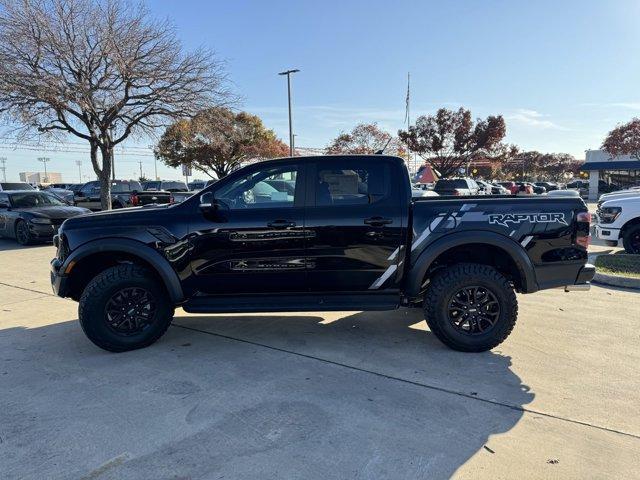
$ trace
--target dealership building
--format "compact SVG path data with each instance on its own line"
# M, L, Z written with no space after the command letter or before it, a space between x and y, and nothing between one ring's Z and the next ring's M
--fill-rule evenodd
M604 187L608 185L619 187L621 189L640 185L640 160L627 155L613 156L603 150L586 150L585 162L580 168L581 171L589 173L589 200L596 200Z

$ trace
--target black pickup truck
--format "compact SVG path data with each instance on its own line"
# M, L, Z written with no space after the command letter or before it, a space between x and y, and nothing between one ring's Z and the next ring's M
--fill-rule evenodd
M132 180L112 180L111 185L111 194L112 208L116 209L123 208L156 204L168 204L172 202L171 192L167 191L144 191L142 186L138 181ZM92 181L84 184L74 195L74 202L76 206L87 208L93 211L101 211L101 190L99 181Z
M238 170L180 204L97 213L64 221L56 238L57 254L51 263L51 282L57 295L79 301L79 320L84 331L95 344L110 351L123 351L148 346L162 336L172 320L175 306L194 313L356 310L390 310L403 306L423 308L430 330L449 347L464 351L485 351L501 343L513 329L517 315L516 292L529 293L558 286L570 290L587 290L596 269L587 263L590 214L580 198L485 196L412 198L409 177L402 158L384 156L329 156L287 158L257 163ZM286 182L294 187L286 192L273 187L274 181Z

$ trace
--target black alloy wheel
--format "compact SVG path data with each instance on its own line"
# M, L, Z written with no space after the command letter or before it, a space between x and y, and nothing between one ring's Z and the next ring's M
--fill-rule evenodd
M25 221L19 220L16 225L15 233L17 242L21 245L29 245L31 242L31 235L28 226Z
M155 299L149 291L140 287L128 287L120 290L113 294L106 304L105 309L105 320L109 328L117 334L126 336L136 334L142 332L152 324L155 318L157 308Z
M460 289L451 296L448 305L448 313L449 321L456 330L462 333L470 335L476 335L486 333L494 327L500 316L500 305L494 293L486 287L478 286L474 285Z

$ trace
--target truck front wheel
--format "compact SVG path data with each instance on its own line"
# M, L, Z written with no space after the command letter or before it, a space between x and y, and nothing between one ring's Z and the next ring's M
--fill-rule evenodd
M79 318L82 329L90 340L99 347L112 352L121 352L146 347L158 340L168 329L174 313L174 308L162 286L146 268L132 264L121 264L105 270L92 279L83 291L79 304Z
M424 306L426 321L433 334L446 345L455 350L469 352L480 352L490 350L504 341L513 330L517 317L517 300L512 286L504 276L491 266L479 264L461 263L446 268L435 274L428 285L424 301Z
M623 236L623 245L626 252L630 254L640 254L640 224L637 224L625 229Z

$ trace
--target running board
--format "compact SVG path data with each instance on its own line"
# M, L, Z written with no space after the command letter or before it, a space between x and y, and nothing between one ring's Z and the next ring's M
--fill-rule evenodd
M387 294L376 293L371 294L329 293L310 294L306 293L296 294L286 294L226 295L198 296L190 299L181 306L188 313L239 313L262 312L292 312L315 311L370 311L393 310L399 307L400 297L398 292Z

